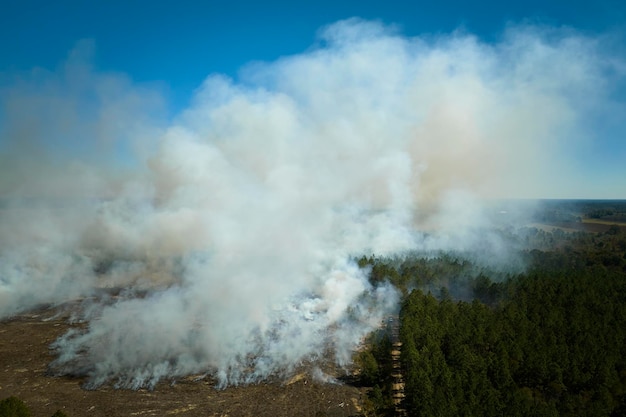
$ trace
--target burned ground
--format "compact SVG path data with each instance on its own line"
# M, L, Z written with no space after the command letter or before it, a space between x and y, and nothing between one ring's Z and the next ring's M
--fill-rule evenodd
M48 372L49 363L54 359L54 353L50 349L50 344L69 329L67 310L51 309L42 309L0 321L0 398L15 396L23 400L31 410L33 416L49 416L59 409L71 417L86 415L97 416L164 416L168 415L195 416L345 416L359 415L365 395L364 389L344 384L320 383L305 372L297 374L288 381L277 381L217 390L212 381L192 377L159 383L154 390L118 390L110 386L104 386L96 390L83 390L83 378L55 377Z

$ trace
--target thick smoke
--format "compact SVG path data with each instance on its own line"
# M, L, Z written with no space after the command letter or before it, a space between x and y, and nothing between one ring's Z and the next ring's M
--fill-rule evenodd
M4 90L0 177L0 318L37 306L85 298L87 329L69 333L54 343L60 355L53 366L61 372L87 374L92 386L111 381L123 387L151 386L163 377L205 373L217 376L221 384L239 384L288 373L303 362L333 354L338 364L348 364L352 348L396 306L397 294L390 286L373 287L351 259L364 254L389 255L412 251L485 249L486 256L507 256L494 236L480 231L491 225L482 202L485 197L524 197L542 195L560 187L561 179L573 169L568 158L584 136L588 112L606 105L609 61L602 55L597 40L571 33L525 28L510 29L498 44L485 44L471 35L459 33L431 38L405 38L376 23L348 20L321 30L319 46L306 53L244 68L239 83L220 75L209 76L198 90L190 107L169 123L163 122L157 87L135 86L122 75L95 73L82 57L90 44L82 44L56 73L37 70ZM117 296L102 296L107 287Z

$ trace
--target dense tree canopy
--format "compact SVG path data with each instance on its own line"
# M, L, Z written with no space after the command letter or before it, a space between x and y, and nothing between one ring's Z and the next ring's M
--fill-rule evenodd
M418 256L392 260L363 258L358 263L372 269L372 283L389 280L404 291L401 313L402 366L405 384L405 408L410 416L626 416L626 233L617 226L600 234L551 232L528 230L522 236L528 248L519 252L528 268L523 272L508 275L481 267L461 257L445 256L426 258ZM386 379L383 370L370 360L369 384ZM379 414L392 414L391 408L379 407ZM372 395L374 401L380 401L380 391Z

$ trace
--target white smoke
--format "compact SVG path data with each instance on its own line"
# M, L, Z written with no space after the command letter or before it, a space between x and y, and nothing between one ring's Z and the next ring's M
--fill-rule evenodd
M219 75L209 76L197 92L191 106L168 125L159 118L159 95L149 88L133 86L123 75L97 74L73 54L59 75L46 73L29 84L5 89L2 159L0 237L0 317L5 317L44 303L58 303L90 295L93 304L83 313L89 327L68 334L54 343L60 355L53 366L61 372L86 374L92 387L111 380L121 387L151 386L164 377L203 373L216 375L222 385L251 382L274 375L286 375L303 362L324 357L330 348L338 364L348 364L352 349L396 307L397 293L389 286L373 287L351 259L364 254L390 255L410 250L462 250L481 246L481 228L489 226L480 198L539 195L558 188L562 180L553 172L570 173L569 151L583 138L589 109L607 105L608 64L595 39L569 32L547 32L532 28L511 28L498 44L484 44L471 35L459 33L435 38L405 38L376 23L348 19L323 29L319 48L272 63L249 65L238 83ZM101 288L122 289L118 298L99 298ZM502 250L492 239L486 252Z

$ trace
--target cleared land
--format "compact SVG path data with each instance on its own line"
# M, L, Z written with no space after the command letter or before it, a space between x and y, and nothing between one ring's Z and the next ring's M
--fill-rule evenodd
M318 383L306 373L299 374L287 382L274 382L216 390L211 381L188 379L160 383L153 391L143 390L117 390L109 386L90 391L81 388L82 378L52 377L47 375L48 364L54 359L49 349L49 344L71 327L67 322L68 312L59 314L59 310L47 309L25 314L0 322L0 399L14 395L25 401L34 416L50 416L59 408L71 417L85 416L260 416L350 416L359 414L366 391L349 385Z
M583 219L579 222L564 222L534 223L527 225L530 227L535 227L549 232L555 229L560 229L566 232L574 232L581 231L593 233L603 233L609 230L611 226L615 225L619 226L622 230L626 231L626 223L599 219Z

